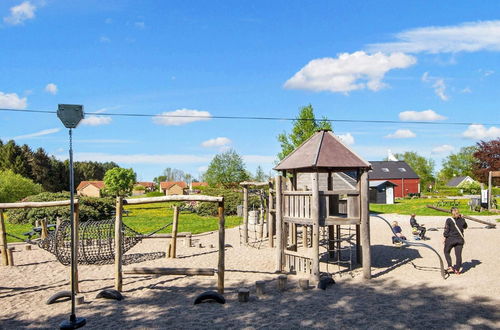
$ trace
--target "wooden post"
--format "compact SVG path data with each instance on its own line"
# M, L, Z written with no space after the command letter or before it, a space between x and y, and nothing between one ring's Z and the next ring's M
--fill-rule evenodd
M492 173L493 172L489 171L488 178L488 200L487 198L488 210L490 211L493 207L492 190Z
M299 279L299 287L303 290L308 290L309 288L309 280L307 279Z
M363 273L363 277L366 279L371 279L371 262L370 241L369 212L369 192L368 171L364 170L361 174L360 183L360 204L361 226L362 257Z
M269 192L268 213L268 231L269 245L270 247L274 247L274 236L275 216L276 212L271 212L271 210L274 206L274 198L273 194L270 190Z
M262 206L260 207L259 218L258 231L259 239L262 240L264 236L264 209Z
M47 238L48 236L48 230L47 223L47 219L43 219L41 222L41 233L40 237L42 240Z
M222 294L224 293L224 282L225 260L225 228L224 205L224 201L218 203L219 228L219 238L218 243L219 247L218 260L218 272L217 274L218 278L218 282L217 284L219 293Z
M243 186L243 241L244 245L248 245L248 188L247 186Z
M266 282L264 281L256 281L255 285L256 287L256 295L259 297L263 296L265 293L265 286Z
M14 258L13 255L13 251L16 249L13 247L9 247L7 251L8 251L7 258L8 256L8 266L15 266Z
M4 217L2 208L1 210L0 208L0 246L1 258L1 262L3 266L7 266L8 264L7 247L7 243L6 230Z
M356 262L358 265L361 264L362 260L361 254L361 250L360 229L360 225L356 225Z
M277 284L278 286L278 290L283 291L287 290L286 289L287 283L287 275L282 274L284 275L278 275L278 280Z
M249 289L245 288L239 288L238 291L238 301L241 302L248 302L249 300Z
M317 282L319 282L320 276L319 250L320 231L319 224L319 206L319 192L318 173L311 173L312 185L312 202L311 206L312 230L312 278Z
M74 236L76 249L75 252L75 260L78 261L79 253L79 204L78 199L74 204L74 228L75 238ZM74 266L75 272L74 276L75 288L75 292L79 294L79 279L78 266L78 262L76 262ZM44 220L44 225L46 228L46 220Z
M276 261L276 272L282 272L283 268L283 258L284 250L283 245L284 239L283 235L282 214L282 177L277 175L275 180L276 200L276 206L275 210L276 218L276 244L277 248Z
M177 238L178 226L179 210L178 206L174 206L173 218L172 237L170 244L171 249L170 247L169 251L170 253L169 257L172 258L176 258L176 246Z
M122 254L123 248L122 250L123 245L122 220L122 207L123 201L122 197L116 197L116 207L115 214L116 212L115 225L115 247L114 245L115 251L115 290L122 292Z
M191 234L189 234L185 236L184 243L185 247L191 247L191 236L192 238Z

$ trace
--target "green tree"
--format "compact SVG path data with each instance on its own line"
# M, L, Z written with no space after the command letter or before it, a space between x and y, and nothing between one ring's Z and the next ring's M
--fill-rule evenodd
M231 149L226 152L216 155L212 160L207 170L204 175L204 179L210 186L221 185L227 187L237 185L239 182L247 180L249 177L242 159L235 151Z
M132 191L134 185L136 181L136 175L133 169L116 168L112 168L105 173L104 177L105 189L106 193L115 196L119 196L124 197L130 195Z
M402 154L395 154L394 156L399 160L404 160L417 174L420 178L421 187L426 187L429 185L434 185L435 180L434 173L434 168L435 164L432 159L427 159L415 152L406 152Z
M285 132L279 134L277 138L281 146L281 152L278 153L279 160L283 159L306 140L319 130L323 129L332 130L331 124L326 117L319 121L315 118L313 106L309 105L301 108L297 117L293 124L292 132L289 135Z
M459 152L455 154L451 154L444 159L442 163L442 169L439 174L440 179L444 180L448 180L456 176L468 176L473 177L473 168L476 161L473 155L477 150L477 146L469 146L461 148Z
M0 202L4 203L15 202L20 200L30 195L38 194L43 191L41 185L35 183L31 180L13 172L12 170L6 170L4 171L0 171Z
M263 182L268 180L269 178L269 176L265 174L265 173L260 165L256 168L256 172L254 177L253 180L257 182Z

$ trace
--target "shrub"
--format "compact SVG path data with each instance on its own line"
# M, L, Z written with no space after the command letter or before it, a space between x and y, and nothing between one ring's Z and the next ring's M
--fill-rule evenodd
M466 183L461 185L460 187L466 195L467 194L474 195L482 193L481 192L481 187L479 183L475 182L469 182L471 183Z
M11 202L15 202L24 198L30 195L36 194L42 191L41 185L35 183L31 180L13 172L14 171L9 170L4 171L0 171L0 202L10 203Z
M163 193L159 191L151 191L153 192L149 192L145 194L145 197L157 197L164 196L164 193Z
M51 223L55 223L58 217L64 220L69 219L70 213L70 209L67 205L62 207L35 208L25 209L17 209L9 211L9 221L12 223L28 223L33 225L38 220L46 219ZM79 197L79 221L96 220L102 220L110 218L115 210L114 199L110 198L82 197ZM28 197L23 201L36 202L54 201L63 200L67 200L71 197L69 192L53 193L48 193L47 192Z

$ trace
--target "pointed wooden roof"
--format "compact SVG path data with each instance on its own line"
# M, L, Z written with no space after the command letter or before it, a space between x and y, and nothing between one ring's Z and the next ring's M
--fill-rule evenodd
M274 169L279 170L328 168L332 169L337 168L371 168L371 164L364 160L348 147L341 142L330 130L320 130L303 143L279 163Z

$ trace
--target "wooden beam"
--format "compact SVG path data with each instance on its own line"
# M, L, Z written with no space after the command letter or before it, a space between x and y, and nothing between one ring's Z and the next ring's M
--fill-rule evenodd
M494 223L479 219L472 217L473 216L462 215L463 218L473 221L483 224L491 226L496 227L496 224ZM435 210L447 213L451 213L449 209L444 209L431 205L427 205L427 207Z
M312 187L311 215L312 221L312 277L318 284L320 277L319 249L320 233L320 221L319 206L320 208L318 173L311 173Z
M172 238L170 244L171 248L170 249L170 258L176 258L176 252L178 224L179 212L179 208L178 206L174 206L173 218L172 233Z
M248 188L247 186L243 186L243 241L244 245L248 245Z
M7 203L0 203L0 209L8 209L29 208L35 208L52 207L63 206L67 206L71 205L70 200L66 200L62 201L40 202L29 202ZM78 200L74 200L75 205L78 204Z
M218 203L219 228L218 247L219 248L218 255L218 280L217 285L219 294L224 294L224 284L225 262L225 225L224 206L224 202L222 201Z
M5 222L4 218L3 211L4 210L0 209L0 245L1 259L1 263L4 267L8 265L8 261L7 248L8 248L7 244L7 240Z
M366 279L371 279L371 250L370 235L369 212L369 192L368 171L362 171L360 179L360 201L361 231L362 253L362 257L363 277Z
M274 234L275 214L272 210L272 207L274 207L274 198L273 193L269 192L268 213L268 219L267 223L268 227L268 233L269 245L270 247L274 247Z
M151 197L141 198L127 199L123 199L123 204L128 205L144 204L153 203L167 202L182 201L188 201L211 202L223 202L223 197L210 196L202 195L166 195L168 196Z
M172 234L155 234L151 236L146 236L141 239L168 239L172 238ZM190 236L193 234L190 232L178 232L176 236L178 238Z
M135 267L130 269L124 270L124 274L145 274L168 275L193 275L212 276L215 274L215 270L212 268L171 268L149 267Z
M500 177L500 171L490 171L490 172L493 178L494 177Z
M493 173L494 172L490 171L488 177L488 191L487 202L487 206L488 210L490 210L494 207L493 206L492 200L493 202L492 193L492 183Z
M268 186L269 184L269 182L259 182L249 181L245 181L240 183L241 186L253 186L257 187Z
M276 253L276 272L282 272L283 268L283 256L284 248L283 243L284 239L283 234L282 203L282 176L276 176L275 182L276 196L275 195L276 201L276 211L275 215L276 229L276 244L277 248Z
M116 207L115 214L116 212L115 223L115 244L114 248L115 252L115 290L122 292L122 255L123 251L122 248L123 244L122 243L123 239L122 230L122 205L123 200L122 197L116 197Z

